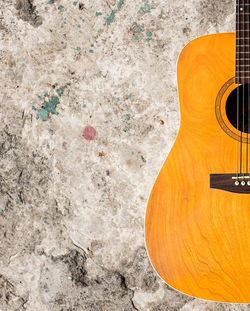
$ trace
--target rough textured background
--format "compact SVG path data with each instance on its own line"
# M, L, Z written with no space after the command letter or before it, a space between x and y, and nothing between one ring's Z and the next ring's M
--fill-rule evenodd
M179 112L176 79L176 62L181 49L191 40L206 33L234 31L234 0L190 0L186 1L136 0L81 0L0 0L0 104L0 310L56 311L89 310L115 311L146 310L150 311L179 310L183 311L196 310L236 311L250 310L248 305L237 306L205 302L182 295L169 288L159 279L149 263L144 245L144 217L147 200L156 177L175 139L179 124ZM82 132L86 126L94 127L94 131Z

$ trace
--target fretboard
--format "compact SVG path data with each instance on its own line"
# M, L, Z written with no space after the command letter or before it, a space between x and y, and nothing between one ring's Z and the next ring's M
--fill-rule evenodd
M250 0L236 0L236 84L242 84L250 82Z

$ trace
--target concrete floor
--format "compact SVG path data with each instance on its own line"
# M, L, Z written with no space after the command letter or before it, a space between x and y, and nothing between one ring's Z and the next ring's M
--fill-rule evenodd
M98 311L141 310L145 311L188 310L244 311L250 309L246 304L237 306L200 301L173 291L159 279L149 263L144 244L144 216L147 202L152 186L177 134L179 123L179 112L176 73L177 58L182 48L192 39L210 33L234 31L234 0L189 0L185 1L135 0L78 1L70 0L0 0L0 108L0 282L0 310L55 311L85 310Z

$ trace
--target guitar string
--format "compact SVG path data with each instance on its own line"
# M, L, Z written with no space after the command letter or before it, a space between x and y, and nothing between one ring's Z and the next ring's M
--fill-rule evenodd
M243 179L244 181L245 171L245 73L244 71L243 78L243 95L242 108L243 118L242 116L243 127L243 131L241 131L243 139L242 140L242 162L242 167ZM245 4L245 0L243 0L243 50L244 52L243 65L244 63L243 68L245 68L245 29L245 15L246 11L245 11L247 6Z
M236 70L237 88L237 173L236 177L238 182L239 174L239 76L240 78L239 70ZM238 38L238 42L239 42L240 34L239 30L240 22L239 24L240 14L240 8L239 10L240 4L240 0L237 0L237 8L238 14L236 22L236 48L238 53L236 53L237 57L237 61L239 65L240 64L240 60L239 45L241 44L237 43L237 36ZM238 69L239 67L240 66L235 67Z
M247 136L246 151L246 171L248 177L249 175L249 84L248 77L247 82ZM249 24L250 20L249 18L249 14L248 13L247 15L247 30L248 28L247 35L247 40L246 38L247 46L247 68L249 68L249 39L250 28ZM247 12L249 13L249 7L247 4ZM249 2L249 1L250 0L246 1Z
M248 75L245 79L246 88L244 104L246 104L246 110L244 106L244 116L245 120L244 122L245 130L244 134L245 140L245 168L246 166L245 173L245 179L248 175L248 152L249 148L248 144L249 134L249 124L248 120L249 102L249 85L248 81L249 77ZM246 48L246 58L244 61L245 66L244 66L248 72L249 66L249 18L248 14L246 16L246 24L247 24L245 32L244 30L245 37L244 41L244 45ZM246 13L248 13L249 13L249 3L248 5L249 0L246 0L247 3L245 4L246 8Z
M241 82L242 88L242 95L240 99L239 100L239 120L240 118L240 112L242 112L244 99L244 59L245 54L244 51L245 51L244 46L244 15L245 11L244 0L242 0L242 4L240 0L239 0L239 11L240 9L239 18L239 36L240 46L242 45L243 47L243 55L242 59L240 55L239 60L240 58L239 68L239 74ZM240 130L240 174L242 177L243 173L243 126L242 119L238 121L241 126L239 132ZM242 54L240 48L239 49L239 54ZM241 70L242 65L243 66L243 71ZM243 39L243 44L240 43ZM243 16L243 19L240 18Z
M242 122L242 120L239 120L239 125L240 124L241 124L240 133L240 174L242 177L242 125L240 122ZM242 90L244 90L244 73L245 72L241 71L241 60L245 60L244 59L244 53L243 54L243 58L241 59L240 57L240 62L239 71L240 79L242 83ZM244 37L243 33L241 36L242 31L241 30L241 26L242 20L241 22L242 13L240 13L239 26L239 34L240 42L243 36ZM242 94L242 98L240 98L239 105L239 119L240 119L240 114L242 111L241 100L242 102L243 96L243 92ZM239 0L240 6L240 10L241 12L244 11L243 3L241 3L241 0L240 0ZM244 28L244 22L243 24L243 30ZM243 46L243 51L244 51L244 44ZM240 54L242 54L241 52L240 50ZM243 72L243 76L242 74ZM245 0L242 0L243 1ZM244 34L244 31L243 32Z

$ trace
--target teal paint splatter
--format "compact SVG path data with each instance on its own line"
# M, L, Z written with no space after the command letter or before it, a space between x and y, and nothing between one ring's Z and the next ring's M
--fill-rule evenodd
M59 89L57 89L56 92L60 97L63 93L63 91Z
M127 99L131 99L131 95L129 95L128 94Z
M62 5L61 4L58 8L59 11L60 9L60 11L65 7Z
M66 49L67 47L67 45L65 45L64 44L63 49Z
M114 21L115 15L117 11L116 10L112 10L111 14L110 15L107 19L107 24L109 25Z
M131 152L131 155L134 155L134 152Z
M75 7L77 5L77 1L74 1L73 4Z
M56 96L52 96L50 100L44 102L43 107L42 109L37 109L33 106L32 105L32 110L36 110L37 111L37 115L36 117L37 119L46 120L49 118L49 113L58 115L59 114L56 110L56 107L59 103L59 98Z
M138 12L141 13L145 13L143 12L150 13L151 13L151 9L149 3L149 1L147 0L143 0L144 4L145 5L141 7Z
M58 0L49 0L48 4L49 2L49 4L53 4Z
M124 129L124 132L128 132L130 130L129 127L126 126Z
M94 47L94 44L91 44L91 47Z
M132 86L135 87L135 83L133 82L132 81Z
M70 86L70 83L66 83L65 85L60 87L61 88L56 89L56 93L61 97L61 95L62 95L64 90L69 86Z
M152 39L148 38L146 40L147 42L151 42L149 41Z
M152 36L152 32L148 31L147 33L146 31L146 35L149 37Z
M81 27L78 23L77 27L80 28Z
M120 100L120 98L116 98L116 102L119 102Z
M47 110L45 109L41 109L37 110L37 117L35 118L44 120L48 119L48 117L49 115Z
M146 163L146 159L142 156L141 157L142 161L145 163Z
M134 28L134 32L137 31L135 32L140 33L138 34L133 33L135 34L133 36L134 38L134 39L138 41L140 37L139 35L140 34L142 34L142 33L144 30L145 26L143 25L138 24L137 22L133 22L132 25L137 27Z
M94 50L90 49L89 52L90 53L94 53Z
M82 49L79 47L77 47L76 50L79 51Z
M103 14L100 12L96 12L96 16L101 16Z
M36 117L37 119L46 120L49 118L49 114L53 114L57 115L59 114L56 110L57 105L60 103L59 98L58 96L51 96L51 98L50 99L48 93L44 93L44 98L47 98L49 99L47 100L44 99L44 102L41 109L38 109L34 107L36 106L32 106L32 110L33 110L37 111L37 115ZM64 89L68 87L68 86L72 84L68 82L63 86L57 89L56 88L56 92L60 97L63 93ZM54 87L59 84L55 83L54 85Z
M47 110L47 112L58 115L59 113L56 111L56 107L59 103L59 98L56 96L52 96L49 102L45 101L45 102L43 106L45 107L43 108Z
M110 14L106 20L107 24L110 25L114 20L115 16L117 12L117 10L112 10L111 14ZM124 0L119 0L118 4L117 5L118 10L123 6L124 2Z
M130 116L128 114L125 116L125 120L128 121L130 120Z
M120 0L117 5L117 8L120 9L124 3L124 0Z
M86 104L83 104L82 107L85 108L86 108Z
M0 208L0 212L3 212L5 210L2 208Z
M48 144L47 143L47 148L50 149L50 145Z
M38 95L37 97L39 101L42 99L41 96Z

